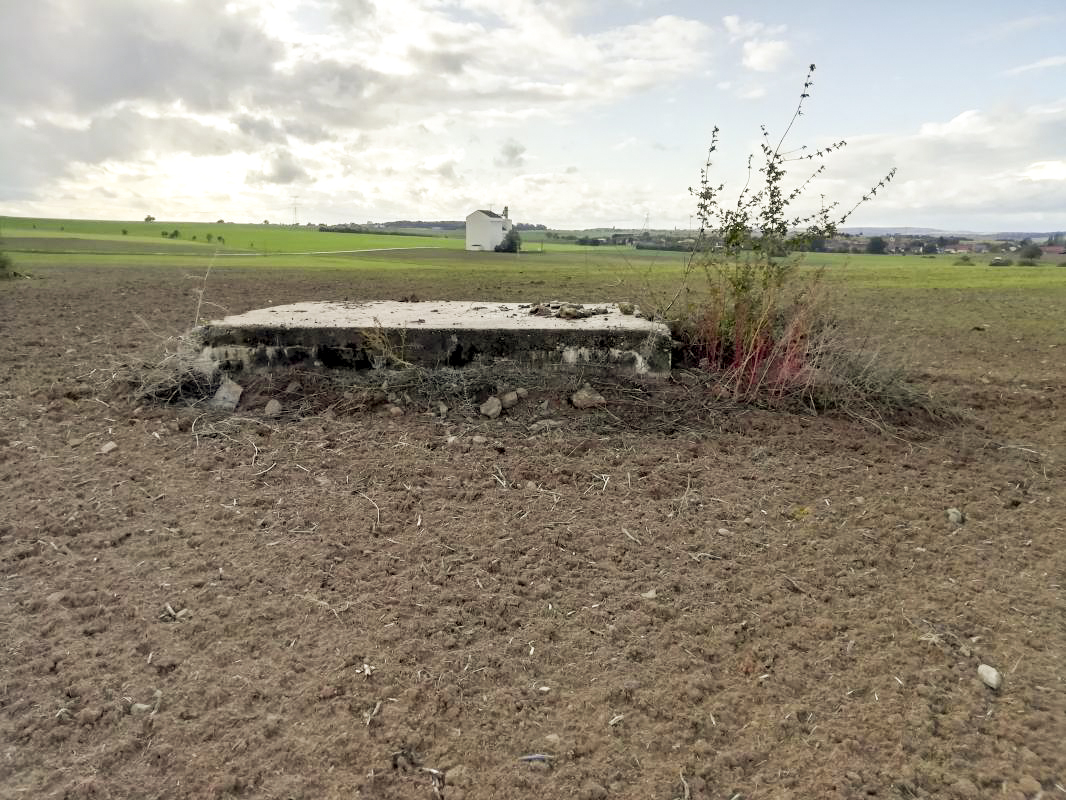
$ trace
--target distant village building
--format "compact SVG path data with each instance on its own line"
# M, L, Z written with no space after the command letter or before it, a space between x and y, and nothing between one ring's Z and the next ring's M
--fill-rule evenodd
M466 216L466 250L494 251L497 246L502 243L507 233L512 227L511 221L508 217L508 208L504 207L502 215L488 210L477 210Z

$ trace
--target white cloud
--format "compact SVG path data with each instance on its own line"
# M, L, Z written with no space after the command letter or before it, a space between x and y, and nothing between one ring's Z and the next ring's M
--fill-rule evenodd
M1066 181L1066 161L1060 160L1042 161L1032 163L1021 173L1021 177L1034 181L1054 180L1055 181Z
M917 224L913 220L942 219L938 224L989 230L1008 225L1011 219L1028 219L1027 227L1042 219L1051 226L1059 209L1066 207L1066 162L1061 160L1062 142L1066 140L1066 103L1020 109L968 110L949 120L923 124L912 134L852 137L847 147L829 160L827 174L812 184L810 198L822 192L846 206L861 197L865 191L894 165L900 170L894 182L857 215L856 219L897 224Z
M787 58L790 54L790 47L788 43L782 40L768 40L756 39L744 42L743 49L742 63L747 68L754 71L767 72L775 71Z
M722 18L723 27L728 35L730 43L762 36L775 36L783 33L786 29L785 25L770 26L763 23L751 20L744 20L736 15L729 15Z
M523 166L525 162L526 146L510 137L502 144L494 161L495 165L502 168L517 168Z
M754 100L762 98L767 94L765 86L753 85L740 90L736 94L738 98L749 100Z
M1005 74L1012 75L1016 75L1028 72L1052 68L1062 66L1066 66L1066 55L1043 58L1037 61L1007 70Z
M975 42L996 41L1002 42L1005 38L1037 29L1044 28L1054 29L1066 16L1066 15L1030 15L1013 19L998 23L979 32L971 38Z

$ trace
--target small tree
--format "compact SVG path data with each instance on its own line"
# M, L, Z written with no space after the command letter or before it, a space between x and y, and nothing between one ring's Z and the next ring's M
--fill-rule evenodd
M725 185L711 182L712 157L717 150L719 129L715 126L698 187L690 190L696 199L699 228L695 246L675 290L663 297L649 281L646 286L652 306L641 311L666 320L692 363L716 374L719 391L743 403L802 394L811 405L824 406L833 400L820 396L845 384L859 396L865 396L855 381L837 382L846 360L826 340L830 322L819 302L824 293L817 271L808 279L796 279L800 256L788 254L790 245L830 239L859 206L873 198L896 175L893 168L847 211L842 211L838 202L822 202L817 211L795 214L793 207L814 179L824 171L827 157L847 144L843 141L832 142L810 152L807 147L785 148L785 143L809 96L815 66L810 65L798 103L783 135L775 143L764 125L759 155L748 156L748 180L735 199L725 199ZM814 169L792 189L785 182L790 163L816 163ZM707 281L702 290L691 283L701 273ZM761 175L757 186L752 179L756 171Z
M1043 255L1043 251L1041 247L1033 242L1025 245L1019 250L1018 255L1020 259L1036 260L1041 258Z
M146 223L150 223L155 221L155 217L149 214L148 216L147 214L144 220Z
M512 227L506 233L502 242L494 248L496 252L519 253L521 245L521 238L516 228Z
M885 241L882 237L874 236L868 242L866 248L866 253L871 254L884 254L886 251L886 245Z

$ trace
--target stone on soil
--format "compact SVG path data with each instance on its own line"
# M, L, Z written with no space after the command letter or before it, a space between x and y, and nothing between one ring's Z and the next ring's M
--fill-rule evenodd
M223 377L221 384L213 397L207 404L212 409L224 411L233 411L235 410L243 392L243 387L228 377Z
M965 519L965 515L958 508L949 508L946 512L947 517L952 524L960 525L964 523Z
M494 396L489 398L480 407L480 413L485 416L491 419L495 419L499 417L503 407L499 398Z
M1000 672L994 668L985 664L981 664L978 668L978 674L983 683L990 688L997 691L1002 685L1002 676Z
M511 391L498 396L503 409L510 409L517 405L519 401L519 396L516 391Z
M279 416L282 411L282 404L276 399L272 399L266 404L264 412L267 417L273 418Z
M531 432L536 433L560 427L563 425L562 421L551 419L545 419L533 423L527 428Z

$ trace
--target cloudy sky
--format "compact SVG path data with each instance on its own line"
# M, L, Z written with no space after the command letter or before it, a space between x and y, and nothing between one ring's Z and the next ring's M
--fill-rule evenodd
M848 140L810 192L849 205L894 165L899 173L889 189L855 214L853 224L922 226L975 231L1066 229L1066 9L1064 0L895 0L891 3L839 0L232 0L0 0L0 214L97 218L288 221L312 222L461 218L475 208L510 206L512 218L554 226L685 227L695 207L687 189L697 181L714 125L722 130L713 176L736 192L763 122L777 134L789 123L809 63L818 64L811 99L788 140L795 147Z

